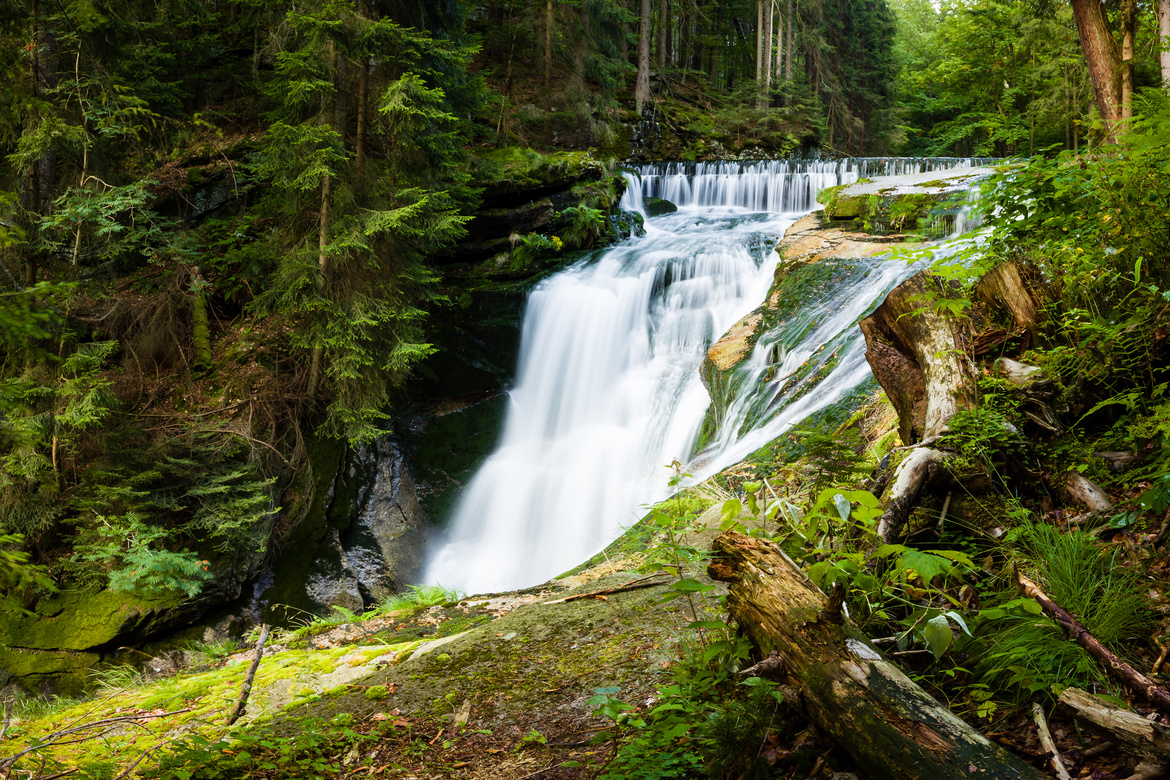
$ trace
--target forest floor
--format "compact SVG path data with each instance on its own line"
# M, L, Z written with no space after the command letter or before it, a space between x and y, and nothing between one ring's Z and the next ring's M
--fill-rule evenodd
M297 631L276 631L261 662L245 716L230 729L224 724L255 651L247 649L149 683L134 678L90 700L14 720L3 743L5 755L41 744L17 762L9 777L114 778L127 771L163 778L310 777L479 778L507 780L593 777L605 771L616 751L614 736L629 737L633 731L598 713L597 695L617 696L637 713L649 711L702 644L685 599L664 602L671 576L646 577L639 548L656 541L636 529L587 569L536 588L406 609L355 622L320 621ZM795 711L784 709L759 753L770 756L769 778L865 778L869 775ZM1088 760L1082 757L1094 739L1056 713L1049 723L1074 776L1106 780L1126 777L1133 760L1109 749ZM992 723L971 720L975 727L1042 769L1046 758L1030 718L1021 711ZM704 549L718 530L718 506L711 506L684 541ZM722 619L713 597L698 619ZM703 571L688 574L709 583Z

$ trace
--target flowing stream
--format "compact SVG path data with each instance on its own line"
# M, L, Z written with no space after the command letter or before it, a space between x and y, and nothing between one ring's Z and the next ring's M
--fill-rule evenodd
M819 299L801 306L780 328L763 336L735 374L716 435L697 453L698 436L711 401L698 372L709 345L765 299L779 257L773 249L788 226L815 207L815 195L823 188L870 177L972 166L980 161L959 158L850 160L646 165L632 178L622 207L642 212L644 197L666 198L678 206L678 212L646 219L646 233L598 253L540 283L530 294L523 322L519 363L499 444L466 487L443 534L430 551L424 580L473 594L536 585L595 555L667 494L673 460L701 479L743 458L812 413L841 400L870 376L856 322L912 271L904 262L856 261L843 268Z

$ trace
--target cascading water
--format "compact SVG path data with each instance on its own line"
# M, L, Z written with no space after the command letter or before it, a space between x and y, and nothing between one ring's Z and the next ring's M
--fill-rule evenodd
M430 554L425 579L470 593L535 585L581 562L607 545L667 493L667 463L690 460L710 399L697 371L709 346L766 295L778 257L772 250L787 227L812 208L819 189L871 176L922 170L923 161L889 157L883 160L801 161L644 166L623 199L623 208L640 211L643 197L666 197L679 207L678 212L646 220L646 234L624 242L546 280L531 292L522 327L521 356L500 443L465 489L442 538ZM780 374L764 384L766 390L729 406L717 440L708 444L693 465L696 476L713 473L755 449L807 415L842 398L870 375L851 325L910 272L904 263L864 262L824 300L800 315L808 319L790 345L781 337L762 339L742 368L741 387L759 383L777 350L784 353ZM785 407L780 397L811 378L794 367L812 361L828 375ZM941 169L969 166L977 161L945 158L931 163Z

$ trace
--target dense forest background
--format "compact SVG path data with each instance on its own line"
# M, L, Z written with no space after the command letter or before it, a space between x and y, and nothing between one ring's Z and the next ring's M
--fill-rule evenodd
M1053 145L1074 149L1108 139L1069 6L1037 0L978 0L933 4L924 0L641 1L331 2L33 0L0 9L0 353L0 524L12 561L37 564L5 568L30 600L50 581L103 583L116 591L199 593L223 571L252 572L286 530L291 482L304 476L312 439L369 440L381 431L411 369L434 351L428 328L453 301L435 266L452 252L494 171L482 153L496 148L595 149L603 159L661 155L692 159L799 154L1027 155ZM1102 5L1106 25L1131 19L1130 54L1130 93L1160 82L1154 13ZM578 247L596 237L582 228Z

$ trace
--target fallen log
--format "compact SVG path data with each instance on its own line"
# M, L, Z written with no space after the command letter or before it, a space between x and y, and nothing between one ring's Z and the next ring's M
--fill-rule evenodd
M1112 741L1124 745L1127 751L1141 756L1147 760L1161 764L1170 763L1170 727L1111 704L1078 688L1068 687L1060 695L1058 701L1070 713L1094 726L1098 730L1107 734Z
M714 557L707 570L712 578L729 583L728 610L764 658L775 651L782 660L789 683L799 690L809 719L840 743L871 777L888 779L955 780L962 778L998 778L1004 780L1037 780L1044 775L1001 747L989 741L920 688L883 657L848 620L828 619L824 613L828 600L773 542L726 531L713 541Z
M1071 639L1079 644L1100 663L1109 675L1135 692L1143 695L1151 704L1164 712L1170 712L1170 692L1155 681L1140 672L1111 652L1071 615L1049 598L1036 583L1018 571L1013 570L1018 586L1025 595L1035 600L1048 616L1052 617Z

